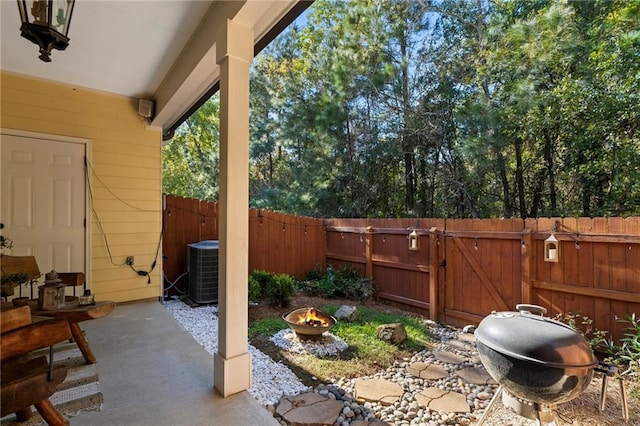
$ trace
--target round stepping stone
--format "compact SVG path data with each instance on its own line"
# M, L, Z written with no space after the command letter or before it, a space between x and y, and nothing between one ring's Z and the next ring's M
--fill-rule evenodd
M417 362L412 364L407 367L407 372L412 375L416 377L428 380L437 380L448 376L448 372L441 366L433 364L428 364L421 362Z
M399 401L403 393L402 388L396 383L383 379L359 379L355 381L355 394L358 400L377 402L383 405L390 405L397 401Z
M474 346L471 344L463 341L457 340L454 339L447 342L446 344L454 348L465 350L465 351L474 350Z
M436 359L442 362L453 364L459 364L467 360L466 359L466 358L460 355L454 353L438 351L433 353Z
M460 370L456 372L457 375L469 383L476 384L497 384L493 379L483 367L468 367Z
M458 341L459 340L473 344L477 343L476 342L476 338L474 334L468 333L459 333L457 337Z
M294 397L289 397L281 399L276 411L289 425L299 425L318 426L335 423L344 406L342 402L324 397L317 393L310 392L301 394Z
M447 412L469 412L470 409L465 396L457 392L443 390L431 387L426 389L415 395L415 398L419 405L436 411Z

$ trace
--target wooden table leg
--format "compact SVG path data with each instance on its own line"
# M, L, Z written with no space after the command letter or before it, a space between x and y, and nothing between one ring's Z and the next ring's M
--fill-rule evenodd
M37 410L45 421L49 426L65 426L70 425L68 421L54 406L48 399L44 400L34 404Z
M78 323L74 322L69 322L70 329L75 341L83 355L85 360L86 360L87 364L92 364L96 362L96 358L89 346L89 344L84 335Z
M26 408L16 411L16 416L18 421L21 422L25 422L29 420L32 416L33 415L32 411L31 406L26 407Z

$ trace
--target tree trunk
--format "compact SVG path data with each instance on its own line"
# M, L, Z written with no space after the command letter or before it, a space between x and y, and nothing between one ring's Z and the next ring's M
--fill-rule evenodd
M514 143L515 152L516 158L516 168L515 173L516 183L518 194L518 205L520 216L524 220L527 216L526 211L525 191L525 187L523 175L522 154L522 141L518 139Z
M557 201L555 177L554 169L553 154L553 148L552 139L547 128L543 130L544 140L544 159L546 167L549 186L550 200L550 216L557 216Z
M402 106L402 127L401 134L405 173L405 186L406 192L405 205L407 212L413 211L415 204L415 160L413 154L413 147L407 133L407 129L409 117L410 106L409 89L408 60L407 56L408 52L408 47L407 32L406 28L399 37L402 61L401 66Z

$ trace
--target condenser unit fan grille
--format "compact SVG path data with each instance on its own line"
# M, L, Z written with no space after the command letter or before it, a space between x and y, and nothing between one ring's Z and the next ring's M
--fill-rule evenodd
M187 262L189 282L188 295L193 302L200 304L218 303L218 260L219 244L217 240L206 240L196 243L187 245Z

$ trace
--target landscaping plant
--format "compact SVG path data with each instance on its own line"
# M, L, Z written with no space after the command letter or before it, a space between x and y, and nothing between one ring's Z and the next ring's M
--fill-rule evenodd
M329 265L323 273L316 268L310 272L300 284L301 289L309 296L319 296L329 298L346 298L363 302L372 296L375 292L373 284L370 279L359 276L357 271L352 265L346 265L339 268Z
M257 301L264 298L268 298L270 303L274 306L288 307L291 302L291 297L295 290L295 282L294 278L286 274L273 274L269 272L261 270L254 270L250 275L248 280L249 290L249 300L253 301Z
M607 341L607 349L612 358L615 363L627 368L627 372L637 376L640 375L640 317L637 317L635 313L631 313L625 320L618 320L627 324L624 335L618 343L611 341Z
M294 278L286 274L278 274L273 276L273 278L269 283L265 290L265 294L269 299L270 303L274 306L288 307L291 303L291 297L295 290L295 282Z
M605 331L599 330L593 327L593 321L590 317L576 313L571 313L563 314L561 313L556 315L553 319L568 325L582 335L587 341L594 351L601 349L603 345L606 345L606 335L609 334Z

